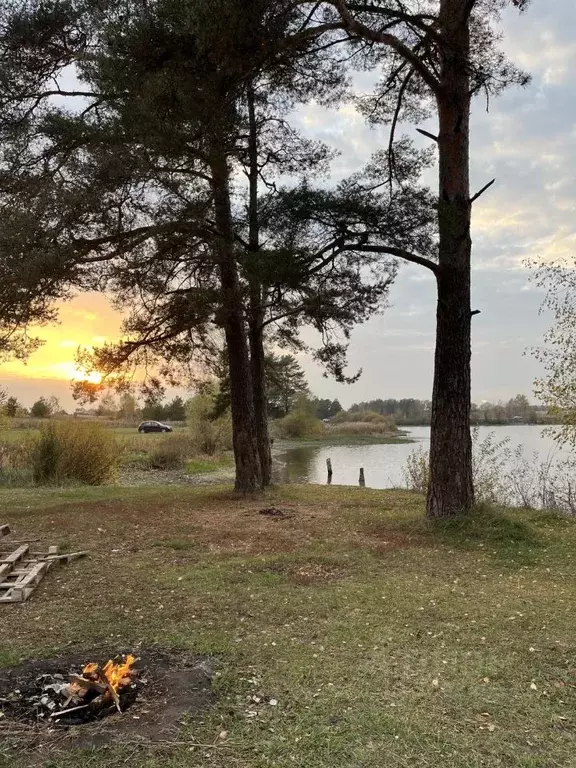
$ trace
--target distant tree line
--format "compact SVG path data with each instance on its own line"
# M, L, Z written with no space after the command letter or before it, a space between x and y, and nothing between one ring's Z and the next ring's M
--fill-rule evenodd
M4 390L0 390L0 415L10 418L14 418L31 416L35 418L47 418L61 412L59 400L54 396L45 397L41 396L38 400L34 402L30 409L23 406L15 396L10 395Z
M511 423L551 423L547 408L531 404L526 396L522 394L518 394L506 402L499 401L495 403L484 401L479 404L472 403L470 421L474 425L490 424L494 425ZM382 415L392 416L397 425L426 425L431 423L431 401L411 398L399 399L389 399L378 399L354 404L349 408L349 413L356 413L362 411L372 411Z

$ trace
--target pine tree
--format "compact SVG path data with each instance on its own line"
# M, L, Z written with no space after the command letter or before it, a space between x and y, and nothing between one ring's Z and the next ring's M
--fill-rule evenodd
M432 408L430 467L427 512L430 517L449 517L469 510L474 502L470 424L471 317L475 314L470 305L471 273L471 244L470 229L472 204L493 182L471 195L469 182L470 112L473 96L495 96L510 84L527 82L527 77L516 69L497 48L498 36L493 27L509 0L407 0L375 0L356 2L329 0L319 3L305 3L311 18L308 34L328 35L333 43L344 33L356 51L361 41L366 46L368 63L380 68L382 75L375 95L364 102L364 110L371 120L391 125L387 166L394 171L393 138L400 120L418 121L435 114L438 120L438 134L420 131L437 145L439 166L437 217L439 242L437 257L405 253L404 258L427 268L436 277L438 296L435 366ZM529 0L510 0L521 11Z

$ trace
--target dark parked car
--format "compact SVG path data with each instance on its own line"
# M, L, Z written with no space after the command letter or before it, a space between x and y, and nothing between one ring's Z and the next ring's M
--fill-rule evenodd
M168 425L161 423L157 421L146 421L141 423L138 427L138 432L142 433L157 432L163 432L165 433L173 431L172 427Z

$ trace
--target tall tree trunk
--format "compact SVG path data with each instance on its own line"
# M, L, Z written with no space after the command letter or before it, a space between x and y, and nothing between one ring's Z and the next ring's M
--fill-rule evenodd
M468 72L469 44L469 23L463 16L464 3L460 0L441 0L440 24L445 40L440 92L437 97L439 120L439 155L440 175L438 219L439 223L439 265L437 275L438 296L435 365L432 407L430 460L430 479L427 501L428 517L451 517L469 510L474 502L470 424L471 396L471 316L470 293L471 245L470 227L469 144L470 86Z
M251 305L249 334L252 380L256 430L261 471L262 487L266 487L270 485L272 478L272 463L271 444L268 423L266 381L265 358L263 338L263 313L260 308L261 302L261 296L259 290L253 300L252 293L253 288L251 285Z
M244 493L255 492L261 488L260 460L258 456L250 363L242 294L239 283L229 189L229 169L224 152L215 144L212 148L210 159L215 221L219 236L216 240L217 254L222 296L222 320L225 332L228 354L233 432L233 441L236 469L235 490Z
M272 466L271 446L268 423L264 342L264 311L262 307L264 295L263 287L257 277L253 275L250 278L249 328L250 357L257 442L260 461L262 486L267 487L271 484ZM249 135L249 251L254 257L260 249L260 234L258 200L258 179L259 175L258 154L258 130L255 107L255 99L253 87L249 86L248 91Z

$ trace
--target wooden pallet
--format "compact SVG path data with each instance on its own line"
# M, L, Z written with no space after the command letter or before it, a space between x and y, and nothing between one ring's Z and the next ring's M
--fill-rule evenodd
M47 552L30 552L30 543L22 543L14 549L6 552L0 551L0 603L20 603L27 600L50 569L55 563L68 562L88 554L87 552L78 552L59 555L58 548L53 546L48 548ZM0 537L7 536L10 532L9 526L0 526ZM14 546L16 542L11 543L5 539L1 543L1 548L8 546ZM7 529L6 534L1 533Z

